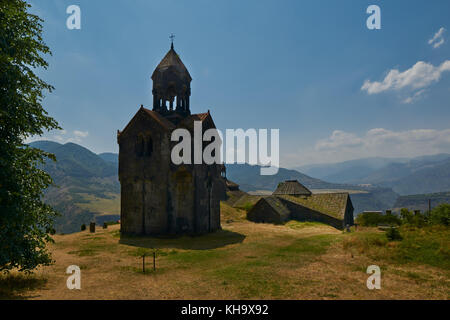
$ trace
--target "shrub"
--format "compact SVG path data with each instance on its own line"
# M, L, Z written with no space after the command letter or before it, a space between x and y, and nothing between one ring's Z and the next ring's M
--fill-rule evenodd
M402 208L400 214L401 218L405 224L406 223L413 224L413 216L412 212L411 212L406 208Z
M355 222L362 226L376 226L380 224L396 225L400 225L401 224L401 220L396 216L389 212L387 212L385 216L380 212L366 212L358 215Z
M429 215L429 222L432 224L439 224L443 225L448 226L450 225L450 204L442 204L432 210Z
M85 231L86 230L86 226L87 225L83 224L81 226L81 231Z
M389 241L398 241L402 240L402 237L398 229L399 228L392 227L387 230L386 235Z

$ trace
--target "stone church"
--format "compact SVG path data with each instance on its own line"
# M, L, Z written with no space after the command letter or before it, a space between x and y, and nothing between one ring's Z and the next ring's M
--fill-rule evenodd
M220 201L226 197L225 180L221 177L224 167L220 164L188 164L174 165L171 160L171 148L179 142L171 142L171 133L178 128L188 129L193 137L194 121L201 121L203 132L215 126L210 112L195 114L191 114L190 102L191 90L190 84L192 79L188 71L171 44L171 48L156 68L151 77L153 84L153 106L151 110L142 106L122 131L118 131L117 136L119 147L119 177L121 188L121 234L152 235L202 234L215 231L221 228L220 219Z

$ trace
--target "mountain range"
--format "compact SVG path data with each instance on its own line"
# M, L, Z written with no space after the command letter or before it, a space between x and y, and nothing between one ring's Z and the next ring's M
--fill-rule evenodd
M55 154L57 161L48 160L43 167L52 177L55 185L46 190L44 200L56 208L62 215L55 222L55 227L58 232L67 233L78 231L81 225L94 221L100 224L104 222L119 219L120 209L120 185L118 179L118 155L114 153L105 153L97 154L75 143L60 144L52 141L35 141L30 146ZM248 192L269 191L275 190L279 182L287 180L297 180L315 192L344 191L349 192L355 209L355 214L367 210L383 210L393 207L399 195L388 186L381 183L363 186L347 183L328 182L323 180L295 170L280 168L276 175L268 176L260 176L260 167L246 164L227 165L227 178L239 184L241 189ZM399 163L390 163L384 159L360 160L361 168L366 167L369 162L374 170L370 173L372 177L376 177L375 173L384 171ZM423 165L421 170L415 170L414 174L402 176L406 180L417 175L426 174L427 170L438 167L439 159L445 164L445 156L441 155L431 159L415 159L423 164L425 160L436 164L427 168ZM403 159L400 163L410 169L416 162ZM343 171L350 168L349 164L339 164ZM320 166L307 168L305 172L317 170ZM340 172L331 167L325 171L336 173ZM425 193L428 186L424 185Z
M347 161L338 163L311 165L299 167L295 169L307 174L322 179L336 183L361 184L368 184L376 186L392 188L397 193L401 195L412 195L417 194L442 192L450 190L450 154L436 154L438 155L425 156L410 158L369 158Z

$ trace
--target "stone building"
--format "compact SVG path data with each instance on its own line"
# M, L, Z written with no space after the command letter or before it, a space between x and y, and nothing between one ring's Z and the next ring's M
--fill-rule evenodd
M142 106L122 131L118 131L117 138L119 146L119 178L121 186L121 234L155 235L198 234L212 232L221 228L220 219L220 200L225 198L225 183L221 175L222 165L192 164L174 165L171 160L171 149L177 142L171 142L171 133L178 128L184 128L190 131L193 137L194 120L201 122L203 131L216 127L209 111L205 113L191 114L190 101L191 89L190 85L192 78L171 44L171 48L153 72L151 79L153 80L153 105L151 110Z
M290 220L305 221L312 221L324 223L332 226L338 229L343 229L347 225L354 225L353 212L354 209L348 193L324 193L314 194L304 186L297 181L287 181L279 184L276 190L271 196L261 197L247 214L248 220L255 222L265 223L282 224Z

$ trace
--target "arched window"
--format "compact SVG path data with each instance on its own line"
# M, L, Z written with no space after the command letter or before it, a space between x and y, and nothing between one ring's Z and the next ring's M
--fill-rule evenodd
M142 135L138 135L136 142L135 149L136 154L139 158L140 157L144 155L144 150L145 144L144 139Z
M151 137L149 136L147 136L146 139L146 148L145 155L147 156L151 156L153 152L153 142Z

